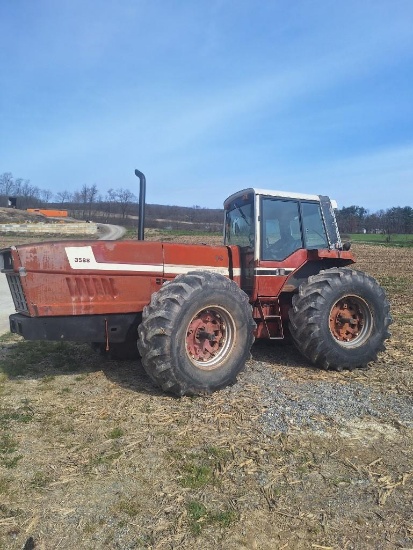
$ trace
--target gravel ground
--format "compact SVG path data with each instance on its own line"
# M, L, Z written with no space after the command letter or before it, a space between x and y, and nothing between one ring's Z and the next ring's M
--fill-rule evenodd
M296 381L278 372L274 373L264 362L254 362L248 376L249 381L262 386L261 401L266 410L260 420L266 432L271 433L281 432L286 433L292 429L299 428L314 430L318 433L324 433L334 425L338 427L344 427L349 421L360 420L370 418L377 421L390 422L397 422L407 427L413 427L413 397L408 395L384 394L368 387L364 384L354 381L337 380L338 376L334 373L329 373L329 380Z

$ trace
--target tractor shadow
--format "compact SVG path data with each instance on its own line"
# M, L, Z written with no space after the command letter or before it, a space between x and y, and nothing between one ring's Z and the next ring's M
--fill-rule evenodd
M320 370L309 363L306 358L301 355L291 340L270 341L262 339L255 342L251 350L251 359L247 363L242 378L248 378L249 373L263 366L269 369L272 375L276 376L280 369L284 372L291 373L309 373L313 372L321 374ZM130 391L158 396L167 396L176 399L180 398L163 391L156 386L146 373L139 357L132 359L112 359L103 357L100 368L109 381Z
M292 340L287 338L283 340L272 341L265 339L256 340L251 350L252 361L263 362L290 368L293 369L306 369L318 371L296 348Z
M119 386L132 391L154 395L165 395L162 391L155 387L145 372L138 357L128 360L120 360L111 358L109 354L101 354L93 350L90 345L70 342L56 342L26 341L18 339L2 343L0 347L0 380L3 375L10 380L22 381L27 380L36 380L44 384L49 384L68 376L73 377L73 381L87 380L91 376L96 375L100 372L110 381Z
M323 372L311 364L301 355L292 342L287 340L279 341L257 340L252 347L251 356L238 383L243 384L247 380L250 373L263 367L269 369L272 376L276 376L280 369L284 372L319 373ZM140 358L130 360L105 360L101 365L101 369L107 378L115 384L130 391L180 399L178 397L163 391L156 387L144 370Z
M167 394L160 389L156 387L144 370L140 358L136 356L132 359L116 359L107 354L99 354L86 344L17 341L2 346L0 352L0 371L10 379L21 380L36 380L47 382L61 376L74 375L75 379L82 378L101 372L112 383L129 391L157 396L167 396L177 398L171 394ZM287 340L279 341L257 340L251 350L251 359L248 361L242 378L247 377L249 372L258 370L264 366L275 376L279 370L293 372L303 371L307 372L320 371L311 365L298 351L292 342Z
M154 384L146 373L139 357L133 359L103 359L100 369L108 380L120 387L133 392L157 396L163 396L167 395L172 398L179 398L171 394L167 394L157 387Z

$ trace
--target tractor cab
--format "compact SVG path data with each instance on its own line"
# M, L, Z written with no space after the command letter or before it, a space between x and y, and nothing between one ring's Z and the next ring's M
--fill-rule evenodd
M268 279L261 282L261 293L257 285L256 276L265 276L276 275L283 278L276 283L279 292L286 277L308 261L309 251L338 251L343 249L334 213L337 204L325 196L290 193L250 188L236 193L225 200L225 221L224 244L240 246L241 262L241 287L250 295L258 295L270 290L263 290L268 284ZM271 283L271 293L276 292L274 279ZM317 273L320 268L318 263Z
M281 261L285 259L298 249L341 249L341 242L333 210L337 203L324 196L289 193L256 189L246 189L233 195L226 200L224 204L226 214L225 227L225 245L237 245L243 248L253 248L255 260L266 260Z

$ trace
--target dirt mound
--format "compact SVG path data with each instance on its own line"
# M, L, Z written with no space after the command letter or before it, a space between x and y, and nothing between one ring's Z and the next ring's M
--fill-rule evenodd
M37 223L45 220L45 216L41 214L35 213L30 213L24 210L10 208L0 207L0 223L26 223L24 222L33 223Z

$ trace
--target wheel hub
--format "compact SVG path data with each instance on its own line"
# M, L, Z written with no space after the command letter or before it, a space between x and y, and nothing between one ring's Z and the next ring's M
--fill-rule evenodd
M231 330L225 317L224 313L214 308L201 310L191 321L188 326L186 336L186 348L188 356L195 365L202 369L211 370L217 367L219 362L227 352L229 334Z
M329 324L331 332L336 339L341 343L346 344L354 344L365 337L368 330L369 332L369 312L367 304L362 300L355 296L346 296L336 302L331 310L329 320Z

